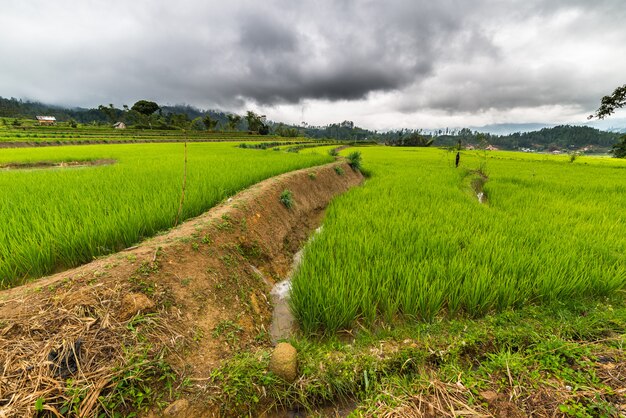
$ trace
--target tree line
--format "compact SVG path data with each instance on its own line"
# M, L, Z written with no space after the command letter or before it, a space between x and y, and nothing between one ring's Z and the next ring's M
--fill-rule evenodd
M120 109L110 104L91 109L77 108L71 109L12 98L8 99L0 97L0 117L18 118L22 117L33 118L38 115L56 116L57 120L70 122L70 126L76 126L76 122L86 124L113 124L120 121L137 128L148 129L176 129L222 131L238 131L245 130L262 134L272 134L287 137L305 136L316 139L330 139L348 141L365 141L381 143L393 146L458 146L458 144L480 146L489 144L505 150L530 149L540 151L579 149L588 146L613 149L614 155L626 153L626 136L589 127L563 125L530 132L519 132L507 135L497 135L475 131L468 128L431 131L401 129L382 132L364 129L347 120L325 126L293 125L268 121L265 116L249 110L243 115L212 110L201 110L189 105L163 106L149 100L140 100L131 107L124 105ZM589 117L605 118L626 104L626 85L616 89L612 95L603 97L598 111Z
M252 111L248 111L242 115L213 110L201 110L189 105L161 106L155 102L141 99L131 106L123 105L120 109L113 104L100 105L96 108L67 108L13 98L8 99L0 97L0 116L6 124L11 124L20 118L34 118L41 115L54 116L58 121L68 122L70 126L76 126L76 123L98 125L111 125L121 122L139 129L176 129L222 131L236 131L247 130L264 135L270 133L271 128L264 115L260 115ZM15 121L7 121L7 117Z

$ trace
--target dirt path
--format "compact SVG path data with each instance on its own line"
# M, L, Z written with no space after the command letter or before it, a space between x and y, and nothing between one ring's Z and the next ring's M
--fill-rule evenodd
M166 233L146 241L137 247L96 260L84 266L54 275L20 287L0 292L0 417L32 416L37 399L42 399L44 408L58 414L64 404L72 406L83 416L93 416L101 406L101 396L110 401L120 392L120 381L134 366L138 355L143 355L142 371L157 366L175 376L175 390L164 396L161 402L170 402L181 389L180 382L185 381L185 397L191 401L183 413L190 416L209 414L211 406L202 402L203 384L213 369L238 351L271 344L268 332L272 311L269 295L272 285L283 278L289 270L293 255L321 221L324 210L333 197L361 183L363 177L343 162L291 172L262 182L240 193L226 202ZM292 192L293 206L289 210L279 199L284 189ZM72 390L67 390L67 377L72 377ZM343 174L334 169L337 164L342 166Z

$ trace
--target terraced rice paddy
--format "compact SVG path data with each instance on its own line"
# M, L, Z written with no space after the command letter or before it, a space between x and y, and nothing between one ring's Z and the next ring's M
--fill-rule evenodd
M57 270L84 263L99 255L110 253L138 242L143 238L173 226L178 212L184 168L184 144L130 144L126 145L91 145L28 149L6 149L0 155L0 166L9 162L32 163L43 161L57 162L66 161L115 160L114 164L89 167L38 169L0 169L0 214L3 224L0 230L0 288L6 288ZM254 183L278 174L331 161L329 155L262 152L237 148L237 143L193 143L188 145L188 161L187 186L181 220L198 215L225 198Z
M243 139L247 141L256 140L266 140L270 137L280 141L281 138L242 133L237 131L228 132L214 132L189 130L183 135L180 130L146 129L112 129L108 126L82 126L78 128L73 128L66 126L36 126L32 120L22 120L23 126L10 128L0 124L0 144L12 142L31 142L35 143L42 142L56 143L75 142L120 142L151 141L182 142L186 138L191 141L234 141Z
M527 155L516 153L462 153L460 169L454 168L454 154L437 149L361 148L364 168L373 175L364 186L352 190L334 201L327 212L323 230L306 248L303 262L294 278L291 299L292 308L306 333L330 333L361 324L390 323L400 319L430 321L441 315L474 317L523 305L605 296L626 286L626 215L623 208L626 197L626 161L581 157L571 164L566 156ZM476 194L482 190L488 199L481 204ZM489 176L487 180L474 170L480 169Z

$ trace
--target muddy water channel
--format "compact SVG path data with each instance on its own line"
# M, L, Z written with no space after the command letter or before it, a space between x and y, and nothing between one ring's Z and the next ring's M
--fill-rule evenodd
M270 328L271 341L275 344L282 339L289 338L297 328L297 324L289 306L289 296L291 289L291 280L301 263L304 251L309 242L315 238L315 236L321 232L323 227L319 226L315 231L306 244L294 255L292 264L286 279L275 284L270 294L274 308L272 322Z

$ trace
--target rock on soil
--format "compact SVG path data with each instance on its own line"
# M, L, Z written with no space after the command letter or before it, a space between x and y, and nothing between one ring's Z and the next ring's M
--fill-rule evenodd
M269 370L282 378L288 382L294 382L297 376L297 351L291 344L283 342L278 344L275 348L270 359Z
M185 399L178 399L172 403L164 410L163 415L165 417L178 417L182 418L188 416L187 414L189 406L189 402Z
M155 305L153 301L148 298L145 294L141 293L130 293L125 295L122 299L122 305L120 313L120 320L127 320L131 318L138 313L142 313L147 312L154 308Z

